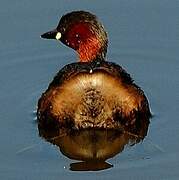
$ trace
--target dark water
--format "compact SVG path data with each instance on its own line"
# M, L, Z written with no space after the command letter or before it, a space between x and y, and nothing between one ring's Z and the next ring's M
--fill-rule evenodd
M0 32L0 81L1 85L0 90L0 118L1 122L0 131L1 146L0 151L0 179L6 180L13 179L17 180L24 179L47 179L51 180L60 179L120 179L171 179L178 179L179 175L179 123L178 119L179 115L179 82L178 78L179 70L179 62L178 58L179 54L179 1L175 0L171 1L167 0L144 0L132 1L126 0L114 1L98 1L59 0L49 1L5 0L1 2L0 11L0 19L1 25ZM104 24L108 32L110 40L108 55L109 60L121 64L132 76L135 80L137 84L141 86L147 95L154 115L152 120L147 138L143 142L132 147L128 147L120 154L113 158L108 160L109 163L113 164L113 168L107 170L95 172L75 172L69 171L69 164L74 161L67 158L60 153L57 147L51 145L38 137L38 133L34 111L39 97L58 70L67 63L73 62L77 57L73 51L61 44L53 41L45 41L39 38L40 34L54 27L57 23L60 16L69 11L78 9L89 10L96 14Z

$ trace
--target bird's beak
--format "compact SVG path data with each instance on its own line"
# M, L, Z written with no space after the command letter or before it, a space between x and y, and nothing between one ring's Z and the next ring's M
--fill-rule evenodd
M56 29L45 33L41 35L41 38L49 39L53 39L60 40L61 36L61 35L60 31L59 33Z

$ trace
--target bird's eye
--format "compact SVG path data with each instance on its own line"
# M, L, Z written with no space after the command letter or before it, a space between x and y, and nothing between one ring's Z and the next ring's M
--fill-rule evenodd
M63 33L65 33L65 29L66 30L63 26L61 29L62 34Z

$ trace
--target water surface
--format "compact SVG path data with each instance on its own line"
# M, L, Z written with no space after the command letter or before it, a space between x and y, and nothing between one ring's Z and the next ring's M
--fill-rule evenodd
M179 175L179 135L178 131L179 127L179 113L178 109L179 103L179 82L178 78L179 70L179 63L178 59L179 53L179 25L178 21L179 17L179 2L176 0L171 1L167 0L153 0L149 1L145 0L131 1L128 0L95 2L96 1L62 0L46 1L8 0L1 2L0 13L1 30L0 37L0 80L1 84L0 93L0 117L1 121L0 134L1 143L0 154L0 179L34 179L48 179L52 180L59 179L123 179L171 179L178 179ZM88 10L96 14L104 24L108 32L110 41L108 55L109 60L120 64L131 74L137 84L142 87L148 97L153 114L154 114L147 137L143 142L132 147L127 147L122 153L107 161L114 166L107 170L95 172L73 172L69 170L69 164L74 161L67 158L60 153L57 147L53 146L39 138L34 112L39 97L58 70L62 68L65 64L75 61L76 57L74 51L55 41L45 41L39 38L40 34L56 26L58 20L61 15L72 10L80 10L78 9Z

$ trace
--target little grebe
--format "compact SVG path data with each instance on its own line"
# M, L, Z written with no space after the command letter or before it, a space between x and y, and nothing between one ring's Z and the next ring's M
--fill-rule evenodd
M91 128L98 129L121 129L140 136L141 137L145 137L149 123L150 115L150 111L148 101L144 93L133 81L128 73L118 65L114 63L105 61L108 40L107 35L102 24L98 20L96 16L88 12L82 11L75 11L62 16L62 17L56 29L41 35L42 38L59 40L66 45L77 51L79 58L79 62L66 65L65 67L61 69L50 84L47 90L42 95L38 102L38 108L37 113L39 126L40 126L49 131L55 129L87 129Z

